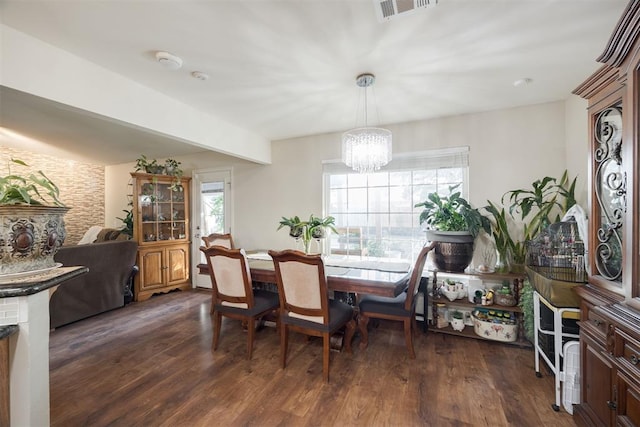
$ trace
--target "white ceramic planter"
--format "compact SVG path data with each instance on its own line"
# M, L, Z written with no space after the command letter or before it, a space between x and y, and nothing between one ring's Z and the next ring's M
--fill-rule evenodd
M465 327L464 319L451 318L451 325L454 330L458 331L462 331Z

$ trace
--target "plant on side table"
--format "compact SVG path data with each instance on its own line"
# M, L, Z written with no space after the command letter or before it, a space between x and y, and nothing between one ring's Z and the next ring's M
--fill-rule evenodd
M0 274L14 274L56 267L53 257L65 240L66 234L63 216L69 209L59 200L59 188L41 170L34 173L27 172L23 175L12 173L11 167L29 167L23 160L11 159L8 165L8 175L0 177L0 240L1 244L0 249Z
M576 203L575 196L576 177L570 182L566 170L559 180L552 177L547 177L533 181L531 189L519 189L507 191L501 199L503 206L506 198L511 203L509 207L509 215L507 216L504 208L498 206L490 201L484 209L491 215L491 233L494 239L499 260L496 266L496 272L506 272L523 273L527 252L527 242L533 239L552 223L560 221L562 215ZM520 221L524 229L519 233L514 223Z
M462 197L460 191L455 191L460 184L449 187L450 196L441 196L435 192L428 195L426 201L416 204L417 209L422 206L423 210L420 214L419 223L427 225L427 240L437 243L434 251L435 255L434 261L438 269L445 271L462 272L472 262L475 238L483 231L490 233L491 225L488 219L480 213L478 209L472 207L468 201Z
M464 321L464 317L462 312L458 310L454 310L451 314L451 320L450 322L453 329L457 331L461 331L464 330L465 326Z

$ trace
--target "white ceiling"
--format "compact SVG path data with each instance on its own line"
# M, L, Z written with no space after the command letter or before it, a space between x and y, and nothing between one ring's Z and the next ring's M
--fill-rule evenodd
M369 124L390 124L567 99L573 89L600 66L594 60L603 50L627 0L441 0L437 6L416 11L382 23L377 20L373 0L204 0L196 1L0 0L0 14L3 24L40 39L211 114L273 140L345 130L356 125L356 108L360 94L354 79L361 72L372 72L378 77L372 93L378 113L369 108ZM106 164L133 161L142 152L151 157L179 156L202 149L102 117L2 87L0 125L78 150ZM171 72L155 62L154 51L165 50L180 56L184 62L182 69ZM208 81L194 80L189 74L196 70L211 75ZM532 84L515 88L514 80L531 77ZM115 150L104 151L101 147L113 147L114 138L127 142Z

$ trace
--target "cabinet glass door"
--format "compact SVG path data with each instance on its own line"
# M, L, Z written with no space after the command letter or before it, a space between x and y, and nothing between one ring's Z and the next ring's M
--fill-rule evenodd
M618 105L604 110L597 115L594 129L595 143L593 156L594 160L594 185L596 208L596 240L594 257L597 274L612 282L621 286L622 274L622 245L623 221L626 208L626 175L623 168L622 149L622 107Z

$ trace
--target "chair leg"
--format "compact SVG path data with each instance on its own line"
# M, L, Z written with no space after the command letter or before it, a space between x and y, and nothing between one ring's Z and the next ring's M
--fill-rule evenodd
M288 329L286 325L281 323L280 327L281 355L281 365L283 369L286 367L287 352L288 342Z
M248 320L248 340L247 345L248 359L251 360L255 333L255 320L252 316Z
M222 320L222 316L221 312L217 311L215 312L214 313L214 331L213 344L213 348L214 352L216 350L218 346Z
M360 332L361 336L360 349L363 350L367 348L368 344L368 333L367 326L368 328L369 317L362 313L360 313L358 321L358 328Z
M327 332L328 333L323 333L323 375L325 382L329 382L329 374L330 352L330 340L331 334Z
M415 353L413 345L412 334L412 322L411 318L408 318L404 320L404 328L406 344L410 355L410 358L415 359Z

